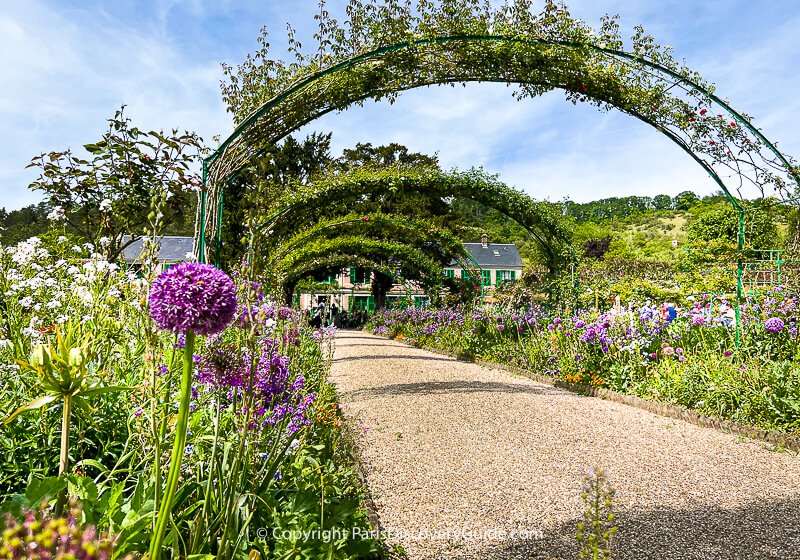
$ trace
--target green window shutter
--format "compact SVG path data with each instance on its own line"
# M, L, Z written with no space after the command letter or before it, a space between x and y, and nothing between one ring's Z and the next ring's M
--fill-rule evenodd
M490 286L491 284L491 271L487 270L483 270L482 273L482 278L484 287L485 286Z
M367 306L368 311L375 311L375 301L374 296L369 296L368 295L366 304L367 303L366 308Z
M451 279L454 278L454 269L445 269L445 275L446 277Z
M466 269L461 269L460 275L461 279L468 279L468 274Z
M350 283L354 285L356 284L356 268L352 266L349 269Z
M510 272L510 279L513 280L511 281L516 280L516 271L512 270Z
M498 285L500 284L503 278L503 275L501 270L496 270L495 279L495 284Z

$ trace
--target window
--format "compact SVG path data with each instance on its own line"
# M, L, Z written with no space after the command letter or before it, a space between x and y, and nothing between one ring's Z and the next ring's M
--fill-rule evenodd
M468 271L465 269L461 269L460 274L461 279L468 280L469 278Z
M369 284L371 280L371 275L370 271L362 268L350 267L350 283L354 285L359 284Z
M499 284L504 281L512 281L516 279L516 271L512 270L496 270L496 284Z
M373 296L353 296L353 303L351 311L363 311L361 310L374 311L375 309L375 302Z
M453 279L454 277L454 273L455 273L454 269L453 269L447 268L449 269L444 269L444 273L446 278Z
M414 299L414 307L416 308L420 308L427 307L428 305L428 297L424 296L415 296Z

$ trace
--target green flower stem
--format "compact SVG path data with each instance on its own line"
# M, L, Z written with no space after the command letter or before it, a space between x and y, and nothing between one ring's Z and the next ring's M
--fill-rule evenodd
M151 406L151 419L154 441L154 450L153 479L155 490L155 509L158 509L161 499L161 443L162 431L161 426L156 422L157 417L159 390L158 392L159 379L156 370L155 363L150 363L151 373L151 387L152 391ZM153 530L155 530L155 518L153 521Z
M202 535L205 530L205 523L208 517L209 503L212 493L212 483L215 473L220 429L222 398L221 391L217 390L217 394L214 421L214 431L212 452L211 459L208 470L202 511L195 534L195 538L198 542L202 537Z
M59 476L66 474L68 469L69 453L69 436L71 415L72 401L73 395L64 393L61 434L61 443L59 465ZM63 510L66 500L66 490L62 490L58 495L55 512L56 516L60 516Z
M171 457L167 483L158 512L155 531L151 540L149 556L151 560L156 560L160 558L161 550L167 526L170 520L172 507L179 479L181 466L185 448L190 402L193 367L193 355L195 339L195 333L189 330L185 335L185 342L181 383L181 393L178 416L175 429L175 438Z

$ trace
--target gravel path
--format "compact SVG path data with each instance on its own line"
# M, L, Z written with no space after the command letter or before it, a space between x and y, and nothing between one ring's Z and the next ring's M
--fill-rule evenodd
M629 406L581 396L499 371L459 361L352 330L338 334L332 372L346 415L354 420L357 441L366 465L368 483L390 544L401 546L412 559L475 558L524 559L577 558L576 526L582 512L581 485L589 466L603 468L616 491L614 506L619 519L615 559L800 559L800 458L793 454L771 451L768 445L652 414Z

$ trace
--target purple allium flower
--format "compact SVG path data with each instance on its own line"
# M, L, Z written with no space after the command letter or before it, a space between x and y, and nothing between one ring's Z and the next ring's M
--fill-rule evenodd
M547 329L553 331L551 330L555 330L555 325L553 324L548 324Z
M504 330L504 325L502 324L498 324L497 326L497 330L501 332Z
M733 354L734 353L730 350L726 350L723 352L723 356L726 358L730 358Z
M554 319L554 323L557 324L558 324L562 323L562 319L557 317Z
M290 308L286 307L280 307L277 311L277 318L280 320L286 320L292 317L292 311Z
M695 326L703 326L705 323L705 319L703 315L694 315L692 318L692 325Z
M654 360L658 358L657 353L651 353L650 352L649 357Z
M784 329L784 324L783 320L777 317L773 317L766 320L764 324L765 327L768 332L775 333L779 332Z
M585 326L585 322L581 320L579 320L575 323L575 327L578 328L582 328Z
M234 283L226 273L210 265L198 263L183 262L161 273L154 281L151 287L149 298L151 317L159 328L178 333L192 332L202 335L212 335L221 331L233 320L237 307Z
M676 354L681 355L684 353L684 349L681 347L676 347L675 350Z

